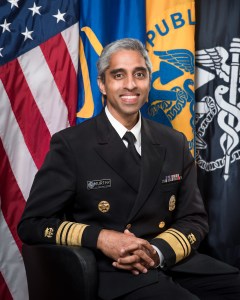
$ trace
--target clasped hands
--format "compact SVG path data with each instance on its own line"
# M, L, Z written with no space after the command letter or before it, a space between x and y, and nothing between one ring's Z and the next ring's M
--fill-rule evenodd
M132 274L137 275L141 273L147 273L149 269L159 265L159 258L158 254L151 244L147 241L143 239L137 237L127 229L123 233L115 231L103 229L100 233L98 238L97 247L100 250L107 256L113 259L113 266L120 269L125 270L132 272Z

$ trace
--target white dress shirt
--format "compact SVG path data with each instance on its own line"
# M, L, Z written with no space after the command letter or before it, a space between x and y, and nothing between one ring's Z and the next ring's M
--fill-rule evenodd
M128 146L128 143L123 137L127 131L129 131L133 133L136 139L134 144L139 155L141 155L141 116L139 112L139 119L136 125L130 130L129 130L125 127L117 120L115 119L109 111L106 105L105 110L106 114L111 124L117 132L119 135L122 140L123 138L123 141L126 147Z

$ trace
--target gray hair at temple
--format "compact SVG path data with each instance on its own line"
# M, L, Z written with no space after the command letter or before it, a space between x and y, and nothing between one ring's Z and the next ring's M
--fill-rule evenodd
M139 40L130 38L125 38L113 42L109 44L103 49L101 54L97 63L98 77L104 84L105 80L105 71L109 68L109 64L111 56L111 55L120 50L129 50L138 51L142 56L145 60L146 65L149 73L150 80L151 82L152 70L152 65L147 51L143 45Z

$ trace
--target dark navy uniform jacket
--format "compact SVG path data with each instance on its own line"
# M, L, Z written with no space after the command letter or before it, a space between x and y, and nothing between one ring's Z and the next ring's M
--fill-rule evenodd
M138 237L146 239L159 248L163 254L165 260L164 269L201 274L215 272L223 273L223 266L209 257L198 254L196 250L208 231L207 217L197 183L195 162L188 149L188 143L183 134L160 124L143 118L141 132L142 143L141 170L134 167L132 160L123 142L108 120L104 111L100 115L79 125L61 131L52 137L50 150L46 157L44 164L36 175L25 210L18 228L19 235L23 242L30 244L43 243L78 245L91 248L95 251L99 269L99 294L104 298L110 299L144 285L150 284L157 281L157 270L153 270L145 274L135 276L128 272L118 270L112 267L112 261L96 249L98 234L102 228L123 232L126 227Z

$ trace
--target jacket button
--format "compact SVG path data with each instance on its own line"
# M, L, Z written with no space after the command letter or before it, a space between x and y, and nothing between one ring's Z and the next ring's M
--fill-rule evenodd
M163 221L162 220L159 224L159 228L164 228L165 226L165 222Z
M100 201L98 205L99 212L100 211L103 213L105 213L109 211L110 207L110 205L108 201L102 200L104 201Z
M126 229L130 230L128 229L130 229L132 225L131 224L127 224L126 227Z

